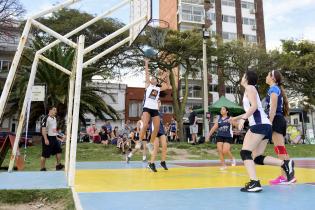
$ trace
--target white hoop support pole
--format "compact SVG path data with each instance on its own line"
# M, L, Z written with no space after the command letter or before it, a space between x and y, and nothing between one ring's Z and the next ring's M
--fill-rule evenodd
M70 160L69 168L68 183L69 186L73 187L75 182L76 160L77 138L79 122L80 100L81 92L82 72L83 68L84 46L85 37L86 36L82 35L79 37L78 46L77 62L76 66L77 68L76 72L75 89L74 98L73 119L72 126L71 139Z
M32 87L34 83L35 78L38 64L39 60L39 54L37 53L36 52L32 66L31 72L27 88L25 95L23 104L20 116L19 121L18 127L16 132L16 136L12 152L9 165L8 172L12 172L15 160L19 142L23 128L25 117L26 110L28 101L27 99L31 96L32 92Z
M34 19L36 19L43 16L53 12L57 10L61 9L70 5L77 2L82 1L80 0L69 0L67 1L66 1L62 3L52 7L39 13L34 15L29 18Z
M58 39L72 47L75 48L77 47L77 44L76 44L70 40L68 39L56 32L44 25L35 20L32 20L32 24L42 30L54 37Z
M31 108L32 96L32 90L31 93L27 99L27 104L26 119L25 134L24 155L24 162L26 159L26 154L27 144L28 132L29 124L30 112Z
M127 25L119 29L113 33L100 40L94 44L88 47L84 50L84 54L86 54L90 52L100 46L104 44L114 38L123 33L133 26L145 19L146 19L146 16L144 16Z
M25 26L17 48L17 50L13 59L11 67L9 72L4 86L1 94L0 103L0 119L2 119L3 113L4 113L5 107L9 93L10 93L11 88L15 75L20 59L21 56L27 40L31 26L31 19L28 19Z
M42 55L39 55L39 58L44 61L51 65L52 66L68 75L71 75L71 71L69 71L69 70L54 62Z
M127 37L127 38L117 43L111 47L99 54L89 60L84 63L84 68L85 68L94 63L101 58L118 48L125 44L131 40L131 37Z
M66 140L65 162L65 168L66 176L68 176L69 167L69 163L70 145L71 131L72 127L73 109L73 104L74 88L75 82L76 66L75 66L71 75L70 74L69 83L69 89L68 104L67 121Z
M129 3L130 0L125 0L111 9L106 11L102 14L96 17L84 24L74 30L70 32L63 36L66 38L68 38L79 32L105 17L111 14L128 3ZM39 53L41 54L46 51L50 49L60 43L62 42L59 40L55 40L55 41L51 43L45 47L40 50Z

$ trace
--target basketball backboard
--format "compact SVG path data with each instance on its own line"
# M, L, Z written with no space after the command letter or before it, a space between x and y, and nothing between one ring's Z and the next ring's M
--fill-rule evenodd
M130 5L130 23L132 23L144 17L145 18L138 23L134 25L130 28L130 34L131 38L130 41L130 45L132 44L139 35L144 29L152 17L152 0L131 0Z

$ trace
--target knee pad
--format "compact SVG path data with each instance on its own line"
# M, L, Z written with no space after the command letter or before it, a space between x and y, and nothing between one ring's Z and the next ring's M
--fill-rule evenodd
M266 156L261 155L256 157L255 158L254 160L255 164L260 165L264 165L264 162L263 162Z
M246 160L252 160L252 152L248 150L241 150L240 153L240 155L243 161Z
M287 155L288 154L285 146L276 146L275 145L274 150L277 155Z

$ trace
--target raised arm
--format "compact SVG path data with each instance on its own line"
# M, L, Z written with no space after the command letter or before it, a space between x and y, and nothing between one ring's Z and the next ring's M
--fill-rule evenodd
M145 88L146 88L150 85L150 81L149 66L149 59L145 59Z

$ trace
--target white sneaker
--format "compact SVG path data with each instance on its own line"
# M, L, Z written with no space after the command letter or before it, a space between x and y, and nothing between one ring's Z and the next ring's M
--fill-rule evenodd
M221 165L220 170L226 170L227 168L227 166L222 166Z
M147 143L147 146L146 144L148 151L149 149L149 153L152 154L153 154L154 147L152 143Z
M146 156L143 156L143 162L146 162L147 158Z
M231 164L231 166L236 166L236 160L234 159L232 159Z

